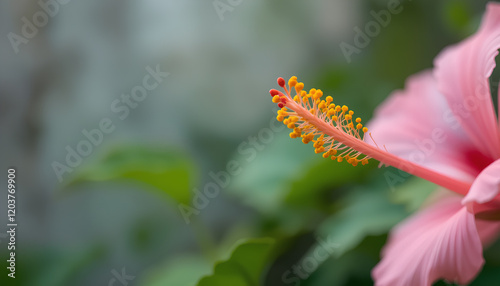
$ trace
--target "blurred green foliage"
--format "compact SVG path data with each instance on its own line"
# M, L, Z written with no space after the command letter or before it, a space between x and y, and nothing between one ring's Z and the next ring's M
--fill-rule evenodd
M130 182L141 183L149 186L152 191L159 190L161 194L165 194L179 203L188 204L190 200L190 188L195 184L197 177L193 162L184 154L178 149L143 146L121 146L112 150L102 158L96 160L85 166L69 179L64 187L64 190L74 189L79 184L91 182L99 182L115 180L125 180Z
M269 258L268 257L275 240L262 238L263 239L254 239L243 242L236 247L228 260L216 264L212 275L201 278L198 284L200 286L212 286L225 285L246 286L261 285L261 281L262 271L268 262Z

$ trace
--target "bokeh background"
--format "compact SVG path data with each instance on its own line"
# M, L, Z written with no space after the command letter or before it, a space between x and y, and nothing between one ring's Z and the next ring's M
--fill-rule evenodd
M56 4L57 10L33 36L13 46L9 33L23 34L24 17L33 24L33 15L43 10L38 2L8 0L0 2L0 140L2 197L0 201L0 229L7 230L6 181L8 166L17 168L17 220L16 279L7 278L7 239L0 236L0 285L104 285L179 286L198 285L373 285L369 272L376 263L390 228L419 208L436 186L411 176L392 187L374 162L362 168L332 162L314 154L312 147L288 138L288 131L274 121L276 108L267 91L276 87L276 77L297 75L307 88L316 87L333 96L336 103L348 105L367 122L375 109L393 90L403 88L406 77L429 67L441 49L466 37L476 31L487 1L401 1L402 13L392 15L390 22L348 63L339 46L343 41L352 45L356 26L361 28L374 19L370 11L386 10L389 1L331 0L307 1L264 0L176 1L165 0L125 1L72 0ZM66 165L67 147L74 149L86 138L82 132L95 129L106 117L114 127L82 160L58 177L54 161ZM496 244L485 252L487 264L473 285L496 285L500 278L500 245ZM150 68L169 74L139 102L125 103L124 98L141 85ZM327 243L328 256L314 257L314 249ZM492 89L498 89L498 72L494 73ZM208 188L210 198L198 194ZM302 274L293 271L300 266Z

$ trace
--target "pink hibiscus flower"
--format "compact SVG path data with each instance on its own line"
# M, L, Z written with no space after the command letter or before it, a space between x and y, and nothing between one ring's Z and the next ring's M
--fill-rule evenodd
M289 137L301 138L304 143L314 142L315 152L340 162L345 161L355 166L359 163L367 164L371 158L433 182L441 187L439 193L428 206L394 228L382 253L383 259L373 270L372 274L376 285L430 285L440 278L465 285L473 280L484 264L483 247L494 241L500 234L500 125L494 109L489 87L489 78L495 66L495 58L500 47L500 3L490 3L480 28L476 34L456 45L446 49L436 58L434 70L423 72L410 78L405 91L399 91L390 96L377 110L374 118L367 127L363 127L360 118L353 119L353 112L346 106L336 106L330 96L323 100L321 90L312 89L308 92L303 90L303 83L298 83L295 76L290 79L287 86L281 77L277 83L284 88L284 93L274 89L269 91L280 108L277 118L293 130ZM297 94L293 98L290 92L293 86Z

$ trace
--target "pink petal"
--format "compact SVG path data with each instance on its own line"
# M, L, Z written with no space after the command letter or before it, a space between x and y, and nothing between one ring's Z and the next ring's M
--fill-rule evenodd
M433 206L418 213L395 228L391 234L389 241L383 252L383 260L372 270L372 275L375 281L375 285L386 286L413 285L417 286L430 285L438 279L444 279L462 284L470 282L480 270L483 264L481 239L478 232L473 214L460 204L460 197L450 197L439 202Z
M469 192L462 201L463 205L473 202L477 203L482 204L489 202L499 195L500 189L500 159L498 159L482 171L473 183Z
M475 177L491 160L483 162L477 158L481 158L472 143L461 128L457 125L450 124L444 115L451 114L445 99L437 90L437 84L430 70L410 77L407 81L405 91L396 91L376 110L374 118L367 126L372 136L365 136L365 140L372 145L376 144L381 148L385 147L387 151L400 157L419 164L445 175L465 181L472 182Z
M497 240L500 234L500 221L490 221L480 220L476 219L476 225L483 247L487 247L488 246Z
M500 157L500 134L489 87L489 78L495 66L495 58L500 47L500 5L496 3L489 3L482 24L478 32L464 41L443 51L435 60L435 76L438 82L439 91L444 95L457 120L480 151L491 158L495 159Z

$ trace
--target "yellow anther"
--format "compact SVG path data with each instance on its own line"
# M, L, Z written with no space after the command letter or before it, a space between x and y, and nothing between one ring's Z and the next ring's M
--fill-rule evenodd
M322 147L318 147L320 148L316 148L315 151L316 154L324 152L324 149L326 148Z
M324 145L324 142L322 141L317 141L314 143L314 147L317 148L321 147L320 146Z
M313 94L313 99L318 99L322 97L323 96L323 92L319 89Z
M303 143L307 144L313 140L314 136L313 134L304 134L300 137L304 138L302 140Z
M300 82L295 85L295 89L297 93L300 93L304 87L304 83Z
M354 111L350 110L346 105L334 105L332 96L327 96L322 101L323 92L319 89L312 88L308 92L304 90L304 84L298 81L294 75L288 82L290 89L284 87L285 82L280 78L277 83L284 88L285 94L283 98L276 94L272 100L275 103L280 103L281 109L277 111L277 120L282 122L293 131L289 133L290 138L301 138L303 143L307 144L313 142L315 153L322 153L322 158L330 158L339 162L346 161L353 166L360 164L368 164L369 157L358 151L353 147L346 146L342 136L351 136L354 143L357 140L362 141L368 129L361 124L361 118L353 118ZM322 127L328 128L334 128L327 135ZM339 131L345 134L339 137L340 141L336 140ZM290 100L290 104L284 105L279 102L286 102L285 99ZM292 87L295 87L296 95L291 95ZM316 118L313 121L307 112ZM275 90L270 93L275 95Z

